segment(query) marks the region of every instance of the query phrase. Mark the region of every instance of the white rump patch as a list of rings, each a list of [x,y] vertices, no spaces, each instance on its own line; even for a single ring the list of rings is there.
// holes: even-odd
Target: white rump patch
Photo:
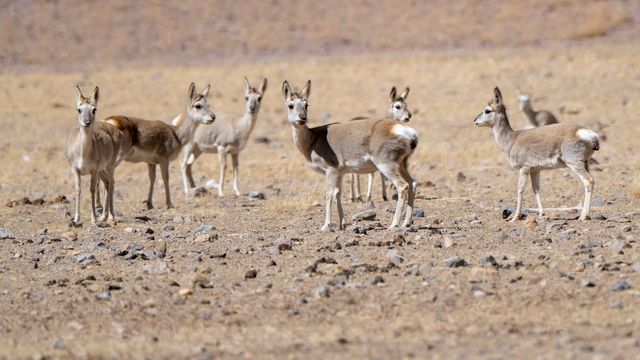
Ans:
[[[590,129],[583,128],[578,130],[577,129],[576,135],[580,138],[591,143],[591,144],[595,145],[599,143],[599,136],[594,131]]]
[[[412,140],[414,139],[417,140],[418,138],[418,133],[412,128],[408,126],[400,124],[395,124],[392,129],[392,133],[396,135],[405,137]]]

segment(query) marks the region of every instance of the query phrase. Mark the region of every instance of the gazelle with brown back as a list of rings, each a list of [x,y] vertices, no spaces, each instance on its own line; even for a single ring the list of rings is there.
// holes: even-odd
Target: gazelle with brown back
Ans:
[[[542,170],[568,167],[577,175],[583,184],[584,190],[584,199],[580,216],[580,220],[586,220],[589,213],[594,181],[589,172],[589,161],[594,151],[599,150],[599,136],[592,130],[576,124],[554,124],[542,127],[524,130],[513,130],[509,122],[500,90],[496,87],[494,91],[494,97],[489,101],[488,105],[474,120],[475,126],[491,127],[496,142],[506,155],[510,165],[519,171],[516,208],[511,221],[514,221],[520,217],[524,190],[529,177],[531,178],[532,186],[536,200],[539,214],[543,216],[543,210],[540,193],[539,174]]]
[[[193,164],[202,153],[218,153],[220,173],[220,180],[218,184],[218,195],[223,196],[224,179],[227,166],[227,155],[231,155],[233,177],[232,184],[235,195],[239,197],[238,178],[239,154],[246,146],[249,137],[256,123],[262,99],[267,87],[266,77],[259,88],[253,87],[245,76],[243,88],[245,101],[245,111],[243,115],[231,114],[218,114],[216,122],[209,126],[202,126],[196,129],[193,142],[183,148],[182,167],[187,169],[183,172],[183,180],[184,190],[186,194],[196,186],[191,171]]]
[[[96,114],[99,97],[99,90],[97,86],[89,99],[82,94],[80,87],[76,85],[76,101],[78,115],[77,119],[79,127],[71,130],[67,139],[67,159],[74,177],[76,195],[75,212],[73,219],[73,224],[80,224],[81,175],[90,175],[91,213],[91,222],[96,223],[96,193],[99,179],[103,181],[106,191],[106,200],[100,221],[110,220],[114,221],[113,199],[114,183],[114,172],[119,149],[121,132],[110,124],[95,121]]]
[[[366,174],[379,171],[393,183],[398,191],[398,200],[393,220],[389,229],[396,228],[404,211],[405,216],[401,226],[406,227],[411,224],[414,200],[413,178],[409,174],[407,163],[418,143],[418,135],[415,130],[394,120],[367,119],[329,124],[308,128],[308,100],[312,84],[309,80],[301,92],[293,91],[288,82],[284,81],[282,91],[294,142],[298,149],[303,155],[311,168],[325,175],[326,194],[325,203],[325,220],[321,230],[330,230],[331,220],[331,203],[335,200],[338,213],[338,228],[344,229],[345,223],[341,200],[341,192],[342,176],[353,173]]]
[[[135,163],[142,162],[147,163],[150,186],[146,202],[148,209],[153,209],[153,193],[156,174],[156,166],[160,166],[165,192],[167,209],[173,207],[170,196],[169,181],[169,163],[179,155],[183,147],[191,143],[195,132],[200,124],[212,124],[215,119],[215,114],[209,108],[207,100],[210,90],[210,84],[203,93],[197,94],[195,84],[191,83],[188,92],[188,101],[185,112],[180,113],[174,120],[180,125],[174,126],[161,121],[152,121],[126,116],[110,116],[104,121],[115,126],[123,132],[127,146],[123,147],[120,158],[126,161]],[[184,176],[186,168],[181,169]]]
[[[393,86],[389,95],[389,103],[388,107],[387,118],[402,122],[408,122],[411,118],[412,114],[409,110],[406,100],[410,90],[408,86],[401,95],[397,95],[397,91],[395,86]],[[361,201],[360,186],[360,179],[358,174],[351,174],[351,195],[350,197],[352,202]],[[368,181],[366,201],[371,201],[374,172],[373,173],[368,174]],[[388,200],[386,190],[385,177],[381,175],[381,181],[382,197],[384,201]],[[353,120],[361,120],[365,118],[356,118]]]

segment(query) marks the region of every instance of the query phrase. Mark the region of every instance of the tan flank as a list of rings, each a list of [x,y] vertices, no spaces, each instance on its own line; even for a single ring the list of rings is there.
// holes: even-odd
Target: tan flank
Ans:
[[[398,202],[390,229],[397,227],[404,210],[405,215],[402,227],[411,225],[414,199],[414,181],[407,170],[407,162],[417,145],[418,135],[415,130],[394,120],[367,119],[328,124],[312,128],[307,127],[308,98],[312,87],[309,80],[301,92],[294,92],[286,80],[282,88],[285,105],[288,109],[288,120],[291,125],[293,140],[298,149],[304,156],[311,168],[325,175],[326,194],[325,221],[321,229],[325,231],[330,229],[331,219],[331,203],[335,199],[339,218],[338,227],[343,230],[346,224],[341,203],[341,185],[343,175],[352,173],[367,174],[378,171],[392,181],[398,192]]]
[[[99,221],[109,220],[114,221],[113,199],[114,183],[114,172],[119,146],[121,132],[109,124],[94,121],[99,97],[99,90],[97,86],[90,98],[84,97],[79,86],[76,86],[76,98],[79,127],[71,130],[67,140],[67,158],[74,176],[76,196],[75,211],[73,223],[80,224],[81,175],[90,175],[90,187],[92,211],[91,216],[92,223],[96,223],[96,192],[99,180],[102,180],[107,192],[105,206]]]
[[[161,121],[152,121],[126,116],[110,116],[104,121],[118,127],[123,133],[122,149],[119,159],[135,163],[142,162],[147,163],[150,186],[146,203],[149,209],[153,208],[153,192],[156,174],[156,165],[160,166],[165,191],[167,208],[173,207],[170,196],[169,183],[169,163],[179,155],[183,147],[192,142],[194,133],[200,124],[212,124],[216,117],[209,107],[207,100],[210,90],[210,84],[201,95],[196,92],[195,84],[191,83],[188,92],[188,103],[185,111],[177,115],[179,125],[174,126]],[[185,169],[183,166],[182,171],[184,176]]]
[[[218,195],[222,197],[227,163],[227,155],[231,155],[233,178],[232,182],[233,190],[236,196],[240,195],[238,184],[239,153],[246,147],[248,139],[256,123],[263,95],[267,87],[267,78],[264,79],[259,89],[251,86],[247,78],[245,76],[243,89],[246,102],[244,114],[218,114],[216,122],[209,126],[203,126],[196,129],[193,142],[183,148],[182,165],[186,170],[183,174],[184,193],[189,194],[190,190],[196,186],[192,174],[192,166],[199,156],[205,153],[218,153],[220,176],[218,186]]]
[[[543,216],[543,210],[540,194],[539,174],[541,170],[568,167],[576,174],[583,183],[585,195],[581,213],[580,221],[588,218],[594,181],[589,172],[589,161],[594,151],[599,149],[599,136],[592,130],[576,124],[554,124],[542,127],[524,130],[513,130],[509,122],[500,91],[496,86],[494,90],[494,97],[483,111],[475,118],[474,123],[478,126],[491,127],[497,144],[505,153],[511,166],[519,170],[519,178],[517,188],[517,205],[511,221],[518,219],[521,212],[522,198],[528,177],[531,177],[532,187],[537,202],[539,214]]]
[[[394,85],[390,91],[387,118],[403,122],[408,122],[412,116],[406,101],[410,90],[408,86],[402,94],[398,95]],[[352,202],[361,201],[360,188],[360,177],[356,174],[351,174],[351,195],[350,197]],[[368,174],[368,181],[366,201],[371,201],[372,185],[375,172]],[[384,201],[388,201],[386,190],[385,177],[381,176],[382,197]],[[358,120],[365,119],[364,117],[359,117],[351,120]]]

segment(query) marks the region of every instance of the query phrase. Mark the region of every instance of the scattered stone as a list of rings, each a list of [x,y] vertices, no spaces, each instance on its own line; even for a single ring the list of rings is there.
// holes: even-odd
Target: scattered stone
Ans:
[[[259,191],[253,191],[249,193],[249,199],[252,200],[265,200],[265,194]]]
[[[182,296],[183,297],[189,296],[193,294],[193,291],[189,288],[183,288],[178,291],[178,295]]]
[[[221,259],[226,258],[226,252],[221,252],[223,253],[213,254],[212,254],[208,257],[212,258],[216,258]]]
[[[377,285],[380,284],[385,283],[385,281],[383,277],[379,275],[377,277],[376,275],[371,284],[373,285]]]
[[[494,256],[490,255],[487,255],[480,260],[480,264],[484,267],[493,266],[491,267],[496,267],[499,265],[498,264]]]
[[[154,274],[161,274],[165,272],[167,272],[168,269],[167,265],[164,261],[160,260],[156,260],[156,261],[146,264],[142,266],[141,270],[143,273]]]
[[[580,280],[580,286],[583,287],[594,287],[597,285],[592,281],[587,279],[584,279]]]
[[[1,229],[0,227],[0,239],[15,239],[15,235],[11,232],[5,229]]]
[[[452,239],[448,237],[445,237],[443,240],[443,245],[441,245],[445,248],[449,248],[453,246],[454,244]]]
[[[193,196],[194,197],[203,197],[207,195],[209,193],[206,187],[197,187],[189,190],[189,195]]]
[[[466,180],[466,177],[464,173],[460,172],[458,172],[456,178],[458,182],[462,182]]]
[[[457,257],[452,257],[445,260],[445,265],[448,267],[454,268],[461,267],[465,267],[469,265],[469,264],[465,259],[455,256]]]
[[[346,231],[346,232],[356,234],[360,234],[365,235],[367,234],[367,230],[360,226],[356,224],[354,224],[347,226]]]
[[[210,224],[201,224],[196,227],[194,231],[195,233],[206,232],[210,231],[215,230],[215,226]]]
[[[621,281],[616,281],[613,286],[612,291],[617,292],[625,291],[626,290],[631,289],[631,286],[627,281],[623,280],[619,280]]]
[[[575,229],[568,229],[566,230],[561,232],[558,237],[558,240],[565,241],[566,241],[570,240],[573,236],[577,234],[577,230]]]
[[[280,252],[285,251],[291,251],[293,246],[293,243],[291,239],[283,239],[277,243],[277,247]]]
[[[375,220],[376,216],[376,212],[372,210],[368,210],[366,211],[354,214],[351,218],[352,222],[365,221],[371,221]]]
[[[413,211],[413,217],[420,218],[426,217],[425,216],[425,212],[422,210],[417,209]]]
[[[118,291],[123,289],[124,288],[120,285],[116,284],[108,284],[107,289],[109,291]]]
[[[601,214],[598,214],[593,217],[594,220],[603,221],[607,220],[607,217]]]
[[[61,339],[57,339],[53,341],[52,347],[55,349],[63,349],[65,348],[65,344],[63,340]]]
[[[313,290],[313,295],[317,297],[322,297],[326,298],[330,297],[330,293],[331,291],[330,287],[326,285],[323,285],[318,287]]]
[[[347,282],[348,278],[347,275],[341,274],[337,275],[336,275],[334,279],[334,282],[336,286],[345,286]]]
[[[77,235],[76,233],[72,231],[68,231],[61,234],[60,237],[62,240],[69,241],[76,241],[77,239]]]
[[[85,265],[96,263],[97,261],[94,255],[92,254],[87,253],[83,253],[78,255],[77,254],[76,259],[75,259],[77,263]]]
[[[247,271],[244,276],[245,279],[253,279],[257,277],[257,270],[253,269]]]
[[[358,246],[359,244],[358,240],[354,240],[356,239],[349,241],[346,243],[345,242],[345,247],[349,247]]]
[[[148,216],[144,215],[138,215],[140,216],[134,216],[136,217],[134,219],[138,222],[148,222],[153,219]]]
[[[298,308],[293,308],[289,311],[289,315],[294,316],[300,315],[299,314],[300,312]]]
[[[388,251],[387,250],[386,256],[388,259],[390,264],[396,267],[400,267],[401,263],[405,261],[402,255],[396,249],[392,249]]]
[[[109,291],[103,291],[105,292],[100,292],[95,294],[95,297],[96,299],[101,301],[108,300],[111,298],[111,295]]]
[[[606,203],[605,199],[601,198],[597,198],[593,200],[591,204],[591,207],[601,207],[606,205]]]
[[[624,241],[620,239],[614,239],[610,244],[610,248],[613,253],[618,254],[622,252],[625,246],[625,241]]]
[[[640,262],[635,262],[635,263],[631,265],[631,269],[635,271],[636,272],[640,272]]]
[[[210,242],[212,238],[210,234],[208,233],[202,233],[195,237],[194,241],[197,242]]]

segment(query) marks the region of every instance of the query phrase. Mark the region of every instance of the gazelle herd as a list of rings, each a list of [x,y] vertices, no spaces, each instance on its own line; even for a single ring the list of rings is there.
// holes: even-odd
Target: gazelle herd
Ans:
[[[196,187],[192,173],[192,166],[203,153],[218,153],[220,175],[217,191],[219,196],[223,196],[227,159],[231,155],[233,192],[238,196],[239,154],[246,146],[256,122],[267,84],[266,78],[255,88],[245,76],[243,88],[245,103],[244,114],[214,114],[207,101],[211,89],[210,85],[200,94],[193,83],[189,86],[185,110],[175,117],[171,124],[119,115],[107,117],[104,121],[96,121],[99,92],[98,86],[88,99],[77,86],[78,127],[71,130],[67,142],[67,158],[74,176],[76,197],[73,224],[80,224],[81,175],[90,175],[91,220],[96,223],[97,207],[101,205],[99,183],[103,183],[106,193],[103,211],[98,221],[115,221],[113,202],[115,168],[123,161],[147,163],[150,184],[146,204],[149,209],[153,208],[153,194],[157,165],[161,171],[167,207],[172,208],[169,184],[169,163],[179,156],[184,193],[190,195]],[[283,81],[282,94],[294,144],[304,157],[310,168],[325,175],[325,218],[321,230],[330,230],[332,205],[335,201],[338,215],[337,229],[344,229],[346,225],[342,204],[342,181],[345,174],[351,177],[351,201],[361,200],[359,174],[369,174],[366,201],[371,200],[373,174],[380,171],[382,184],[382,198],[387,201],[385,179],[389,180],[397,192],[397,204],[389,229],[411,226],[417,184],[409,172],[408,161],[419,143],[419,135],[408,123],[412,116],[407,104],[408,86],[399,96],[395,87],[390,91],[387,119],[359,117],[346,121],[309,127],[309,100],[311,92],[311,80],[299,91]],[[496,86],[492,99],[474,121],[477,126],[491,127],[496,142],[506,155],[511,166],[519,171],[516,208],[510,221],[518,220],[522,212],[522,198],[529,176],[540,215],[544,215],[540,193],[540,170],[569,167],[583,183],[585,193],[579,220],[588,219],[594,180],[589,172],[589,161],[594,151],[599,149],[599,137],[594,131],[579,125],[561,123],[549,112],[532,110],[529,95],[519,94],[520,108],[534,129],[515,130],[511,127],[500,90]]]

